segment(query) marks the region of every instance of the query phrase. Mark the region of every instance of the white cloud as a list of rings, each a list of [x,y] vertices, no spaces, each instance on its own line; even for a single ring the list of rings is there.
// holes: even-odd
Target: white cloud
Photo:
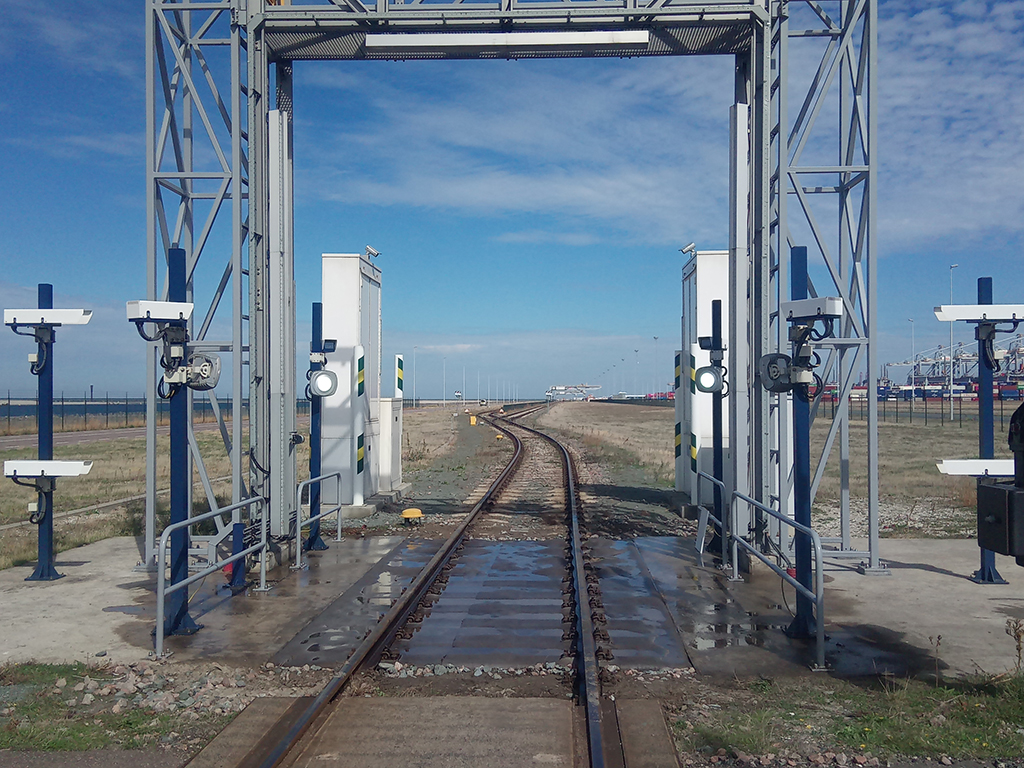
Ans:
[[[316,166],[299,158],[303,171],[298,186],[330,201],[443,208],[483,215],[519,212],[579,216],[645,239],[675,241],[684,230],[709,239],[724,231],[729,67],[703,61],[663,60],[656,62],[570,62],[567,67],[527,66],[521,63],[472,64],[445,72],[444,91],[418,88],[414,76],[405,87],[397,78],[359,83],[326,67],[313,69],[307,81],[319,87],[357,91],[350,108],[355,113],[370,112],[373,118],[342,130],[326,121],[307,121],[303,130],[316,136]],[[704,96],[717,89],[722,109],[708,111]]]
[[[136,3],[122,0],[118,2],[89,3],[87,8],[74,4],[51,4],[43,11],[35,4],[7,3],[0,18],[0,56],[26,56],[29,48],[43,48],[69,66],[102,75],[110,75],[141,81],[144,69],[143,44],[143,8]]]

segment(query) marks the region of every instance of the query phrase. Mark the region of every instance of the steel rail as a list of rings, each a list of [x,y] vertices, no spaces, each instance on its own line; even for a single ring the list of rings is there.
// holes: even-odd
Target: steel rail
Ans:
[[[571,544],[572,554],[573,581],[575,589],[577,625],[577,671],[582,673],[579,677],[586,714],[589,755],[591,768],[605,768],[605,753],[600,695],[599,667],[593,620],[590,609],[590,600],[585,571],[578,511],[578,500],[574,467],[571,456],[565,446],[549,435],[516,422],[517,427],[542,438],[556,447],[562,453],[567,489],[567,504],[571,524],[572,540]]]
[[[296,721],[282,739],[260,764],[258,768],[277,768],[331,702],[342,692],[355,674],[370,659],[375,657],[390,641],[406,619],[414,610],[463,540],[466,531],[482,510],[502,489],[517,469],[523,454],[522,441],[510,431],[485,416],[483,419],[510,438],[514,445],[513,457],[470,512],[371,632],[354,651],[337,675],[327,685]]]

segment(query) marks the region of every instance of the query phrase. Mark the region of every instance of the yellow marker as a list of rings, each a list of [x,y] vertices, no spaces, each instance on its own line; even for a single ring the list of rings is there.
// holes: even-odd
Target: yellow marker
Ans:
[[[422,511],[417,508],[407,508],[401,512],[404,524],[412,524],[421,522],[423,515]]]
[[[470,418],[470,425],[472,426],[476,426],[477,421],[477,417],[475,415],[471,415]]]
[[[504,437],[505,436],[500,433],[496,435],[496,439],[499,440],[503,439]]]

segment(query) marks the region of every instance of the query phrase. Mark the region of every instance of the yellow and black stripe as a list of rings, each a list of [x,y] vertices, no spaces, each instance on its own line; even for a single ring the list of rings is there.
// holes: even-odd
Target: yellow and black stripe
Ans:
[[[404,392],[404,361],[402,357],[397,357],[397,388],[399,392]]]
[[[681,423],[675,423],[675,457],[678,458],[681,456]]]
[[[357,441],[357,473],[362,473],[364,468],[364,457],[365,453],[364,444],[364,434],[359,434]]]
[[[358,358],[357,371],[357,396],[362,396],[364,393],[365,384],[364,383],[365,376],[364,367],[364,357],[362,356]]]
[[[693,472],[697,472],[698,468],[697,455],[698,457],[697,440],[695,434],[691,433],[690,440],[690,446],[691,468]]]
[[[675,356],[675,390],[677,393],[680,388],[681,382],[681,353],[677,353]]]
[[[690,355],[690,389],[691,393],[696,394],[697,391],[696,386],[696,373],[697,369],[695,355]]]

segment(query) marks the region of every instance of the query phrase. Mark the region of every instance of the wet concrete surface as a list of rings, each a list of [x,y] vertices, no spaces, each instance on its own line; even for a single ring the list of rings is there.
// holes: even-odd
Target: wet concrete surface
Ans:
[[[555,662],[569,651],[569,641],[563,639],[563,631],[569,627],[563,614],[563,579],[566,575],[563,542],[558,540],[508,542],[468,539],[443,591],[410,639],[396,641],[392,649],[400,653],[401,662],[415,664],[495,665],[521,667],[544,662]]]
[[[414,540],[403,540],[395,546],[360,578],[303,627],[273,658],[275,665],[300,666],[307,664],[332,667],[340,666],[401,595],[443,543],[439,540]],[[321,558],[315,557],[310,562],[314,562]]]
[[[683,640],[672,616],[653,579],[638,546],[639,540],[615,540],[593,537],[588,542],[594,569],[599,581],[607,622],[606,628],[611,640],[609,649],[613,654],[612,664],[630,668],[678,668],[691,666]]]
[[[204,628],[195,635],[168,637],[165,646],[182,660],[212,660],[239,665],[261,663],[270,659],[295,636],[297,632],[322,612],[373,566],[403,543],[402,537],[367,537],[329,541],[329,549],[304,558],[309,568],[294,573],[284,566],[270,573],[272,589],[264,593],[256,591],[253,583],[244,595],[234,595],[224,586],[225,578],[218,574],[211,575],[193,595],[189,610],[192,618]],[[127,640],[141,647],[151,648],[155,597],[152,592],[147,592],[145,622],[133,622],[123,636]]]

